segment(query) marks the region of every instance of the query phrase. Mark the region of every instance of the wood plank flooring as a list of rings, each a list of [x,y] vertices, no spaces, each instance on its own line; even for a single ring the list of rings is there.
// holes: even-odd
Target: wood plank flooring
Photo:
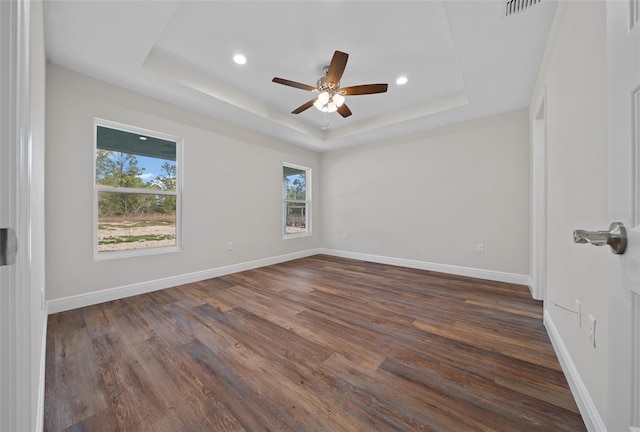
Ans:
[[[49,316],[45,398],[45,430],[52,431],[524,431],[585,431],[584,426],[543,326],[541,304],[531,299],[527,287],[320,255]]]

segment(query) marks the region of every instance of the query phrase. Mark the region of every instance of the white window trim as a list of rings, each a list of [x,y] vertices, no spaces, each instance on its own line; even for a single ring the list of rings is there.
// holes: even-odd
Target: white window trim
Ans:
[[[182,165],[183,139],[179,137],[122,123],[98,118],[94,118],[93,131],[94,136],[93,167],[92,176],[94,180],[93,207],[93,251],[94,261],[98,261],[178,252],[182,252],[182,186],[183,182]],[[176,146],[176,193],[157,190],[146,190],[131,188],[120,188],[98,185],[96,181],[97,130],[98,126],[121,130],[137,134],[144,135],[175,142]],[[110,192],[143,193],[158,195],[176,195],[176,244],[172,246],[164,246],[122,251],[98,252],[98,192]]]
[[[286,162],[283,162],[281,168],[286,167],[305,171],[306,173],[305,180],[306,184],[305,188],[306,192],[306,200],[304,201],[306,209],[306,233],[286,234],[286,214],[284,210],[284,205],[283,205],[282,224],[282,235],[285,240],[312,236],[312,185],[313,187],[312,178],[312,169],[309,167],[299,165]],[[288,200],[281,198],[283,204],[287,202],[303,202],[300,200]]]

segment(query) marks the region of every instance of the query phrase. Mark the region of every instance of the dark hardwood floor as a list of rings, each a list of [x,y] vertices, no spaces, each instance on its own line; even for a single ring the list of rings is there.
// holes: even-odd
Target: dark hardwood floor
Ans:
[[[46,365],[45,430],[50,431],[453,431],[581,431],[586,430],[542,324],[542,304],[531,299],[527,287],[320,255],[49,316]]]

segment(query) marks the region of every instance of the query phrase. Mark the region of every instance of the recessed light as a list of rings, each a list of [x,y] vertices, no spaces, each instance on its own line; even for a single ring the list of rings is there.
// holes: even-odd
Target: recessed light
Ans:
[[[398,85],[403,85],[407,83],[408,82],[408,78],[405,76],[401,76],[397,78],[396,83]]]
[[[140,136],[139,139],[145,141],[147,140],[147,137],[143,136]]]
[[[240,54],[236,54],[233,58],[234,62],[241,65],[245,64],[247,61],[246,57],[244,55]]]

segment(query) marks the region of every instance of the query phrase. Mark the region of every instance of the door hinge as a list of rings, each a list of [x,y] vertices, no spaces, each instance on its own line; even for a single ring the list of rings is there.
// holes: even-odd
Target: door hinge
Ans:
[[[0,228],[0,266],[11,265],[15,263],[17,252],[17,238],[14,230],[10,228]]]

